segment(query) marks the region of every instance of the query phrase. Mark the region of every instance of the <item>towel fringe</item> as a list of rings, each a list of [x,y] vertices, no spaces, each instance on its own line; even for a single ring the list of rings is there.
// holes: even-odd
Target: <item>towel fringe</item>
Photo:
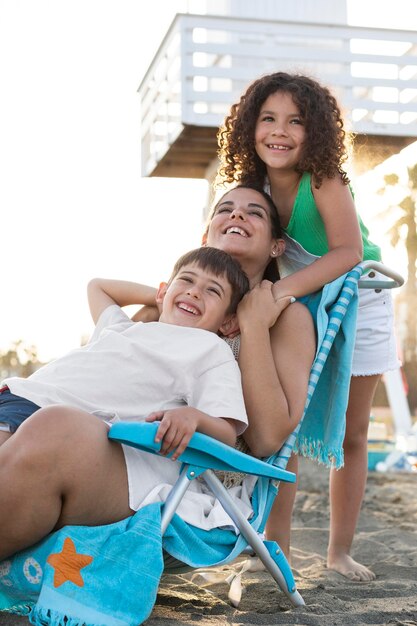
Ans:
[[[24,604],[12,606],[13,607],[3,608],[2,607],[1,612],[8,613],[10,613],[27,617],[30,615],[33,605],[33,603],[24,603]]]
[[[294,451],[300,455],[322,464],[331,469],[340,469],[344,464],[344,456],[342,448],[337,449],[331,448],[323,444],[322,440],[314,440],[301,435],[299,435],[294,446]]]
[[[30,622],[35,626],[90,626],[83,619],[68,617],[50,608],[38,607],[35,606],[30,614]]]

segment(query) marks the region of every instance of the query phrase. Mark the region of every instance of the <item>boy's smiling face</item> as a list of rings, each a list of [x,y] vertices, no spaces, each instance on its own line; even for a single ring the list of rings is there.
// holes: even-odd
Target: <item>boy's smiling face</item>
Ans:
[[[232,298],[232,289],[226,277],[222,275],[217,276],[206,269],[203,269],[196,264],[190,264],[182,267],[170,284],[162,283],[157,293],[157,302],[162,305],[162,311],[159,321],[172,324],[203,329],[217,333],[224,322],[235,316],[227,313]]]

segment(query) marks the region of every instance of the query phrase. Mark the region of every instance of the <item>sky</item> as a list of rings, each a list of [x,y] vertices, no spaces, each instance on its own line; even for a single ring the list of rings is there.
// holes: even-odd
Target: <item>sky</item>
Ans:
[[[0,352],[17,340],[36,345],[41,360],[49,360],[78,345],[92,330],[86,298],[86,284],[95,275],[156,284],[169,276],[171,267],[181,253],[200,244],[202,217],[208,189],[206,180],[145,179],[140,176],[140,105],[137,88],[175,13],[184,10],[188,3],[181,0],[153,0],[149,4],[139,0],[0,0],[0,107],[0,267],[2,278],[2,294],[0,310]],[[391,1],[379,0],[376,13],[374,0],[349,0],[349,15],[351,23],[390,27],[417,28],[413,0],[397,0],[393,16]]]
[[[140,106],[137,87],[175,13],[174,7],[183,3],[154,1],[145,7],[140,0],[0,0],[1,115],[0,124],[0,202],[1,226],[0,264],[4,288],[0,311],[0,351],[19,339],[37,346],[41,359],[47,360],[79,345],[81,337],[89,334],[92,329],[86,298],[86,284],[91,277],[100,276],[157,284],[169,276],[171,267],[180,254],[199,245],[207,190],[207,182],[140,178]]]

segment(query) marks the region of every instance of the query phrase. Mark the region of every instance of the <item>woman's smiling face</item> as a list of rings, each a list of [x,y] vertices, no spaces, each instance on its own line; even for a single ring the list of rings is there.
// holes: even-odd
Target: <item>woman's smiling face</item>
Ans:
[[[225,251],[235,257],[244,265],[246,261],[257,263],[262,270],[266,267],[272,256],[277,256],[273,253],[278,251],[277,240],[272,234],[271,208],[262,194],[252,188],[234,188],[223,196],[213,210],[207,233],[207,244]]]

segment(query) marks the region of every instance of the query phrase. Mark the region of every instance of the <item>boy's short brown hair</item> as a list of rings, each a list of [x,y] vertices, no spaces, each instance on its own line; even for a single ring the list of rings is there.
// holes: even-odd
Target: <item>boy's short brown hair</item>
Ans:
[[[204,246],[187,252],[178,259],[174,266],[169,282],[171,282],[183,267],[187,265],[194,264],[204,270],[208,270],[216,276],[224,276],[230,284],[232,291],[231,301],[227,310],[227,314],[236,312],[238,304],[242,298],[249,290],[249,279],[241,267],[239,262],[229,254],[219,249],[207,246]]]

